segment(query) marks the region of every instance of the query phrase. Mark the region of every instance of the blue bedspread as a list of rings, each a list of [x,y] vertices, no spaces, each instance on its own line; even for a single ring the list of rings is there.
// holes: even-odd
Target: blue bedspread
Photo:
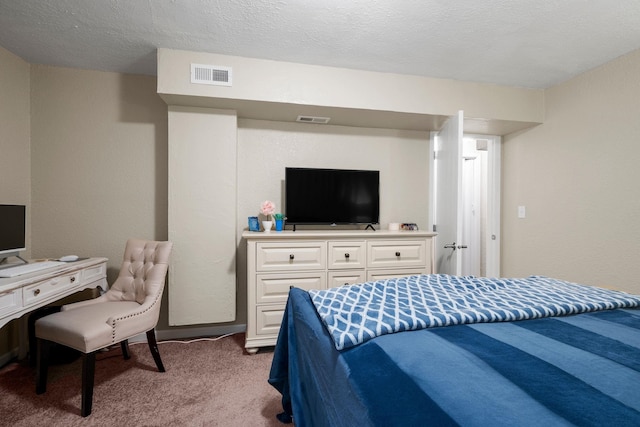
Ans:
[[[282,393],[284,411],[293,416],[296,427],[315,426],[515,426],[640,426],[640,309],[617,309],[573,315],[508,322],[464,324],[383,335],[339,352],[317,313],[308,293],[299,289],[291,289],[268,381]]]
[[[541,276],[507,279],[435,274],[395,278],[309,292],[320,316],[330,333],[338,350],[345,349],[381,335],[403,331],[461,324],[521,320],[581,313],[609,309],[639,307],[640,297],[622,292],[587,286]]]

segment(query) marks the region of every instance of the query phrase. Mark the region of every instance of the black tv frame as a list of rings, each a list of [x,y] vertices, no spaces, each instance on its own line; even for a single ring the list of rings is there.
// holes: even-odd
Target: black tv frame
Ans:
[[[367,225],[366,229],[374,229],[373,224],[379,224],[380,218],[380,170],[295,167],[285,167],[285,206],[288,225],[293,225],[294,232],[297,225]],[[361,206],[354,205],[354,192],[364,192],[369,200]],[[291,212],[293,198],[303,198],[295,204],[296,212]],[[326,203],[331,204],[327,208]]]

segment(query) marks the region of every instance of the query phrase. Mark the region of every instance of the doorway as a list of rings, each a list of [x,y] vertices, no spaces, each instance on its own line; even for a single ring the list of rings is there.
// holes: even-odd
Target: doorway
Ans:
[[[464,134],[460,131],[457,138],[451,130],[432,134],[432,203],[431,214],[433,229],[438,235],[435,240],[437,272],[447,274],[500,277],[500,162],[501,140],[500,136]],[[437,202],[450,204],[449,200],[458,200],[453,209],[438,209]],[[459,168],[459,173],[444,173],[437,167],[451,169]],[[451,145],[458,145],[457,150],[453,150],[455,159],[451,159]],[[448,193],[447,198],[437,194],[444,191]],[[448,157],[442,154],[449,151]]]

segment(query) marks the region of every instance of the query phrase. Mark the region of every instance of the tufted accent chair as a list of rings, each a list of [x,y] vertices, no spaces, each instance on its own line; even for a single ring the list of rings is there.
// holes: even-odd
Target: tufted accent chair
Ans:
[[[59,312],[38,319],[35,324],[35,332],[38,347],[37,352],[36,393],[41,394],[46,391],[49,345],[53,342],[73,348],[83,353],[82,392],[81,416],[85,417],[91,414],[96,352],[112,345],[120,343],[124,358],[129,359],[128,339],[145,332],[148,344],[159,372],[165,371],[156,343],[155,330],[159,317],[161,301],[172,246],[172,242],[164,242],[128,239],[121,268],[117,279],[106,293],[97,298],[63,306]]]

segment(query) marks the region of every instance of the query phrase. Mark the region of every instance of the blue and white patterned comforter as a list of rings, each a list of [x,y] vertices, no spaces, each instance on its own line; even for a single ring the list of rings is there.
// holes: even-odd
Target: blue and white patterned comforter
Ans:
[[[516,279],[465,277],[435,274],[388,279],[324,290],[308,291],[318,313],[334,341],[336,349],[340,350],[355,346],[377,336],[397,332],[460,324],[522,320],[565,315],[611,309],[640,307],[640,296],[538,276]]]

